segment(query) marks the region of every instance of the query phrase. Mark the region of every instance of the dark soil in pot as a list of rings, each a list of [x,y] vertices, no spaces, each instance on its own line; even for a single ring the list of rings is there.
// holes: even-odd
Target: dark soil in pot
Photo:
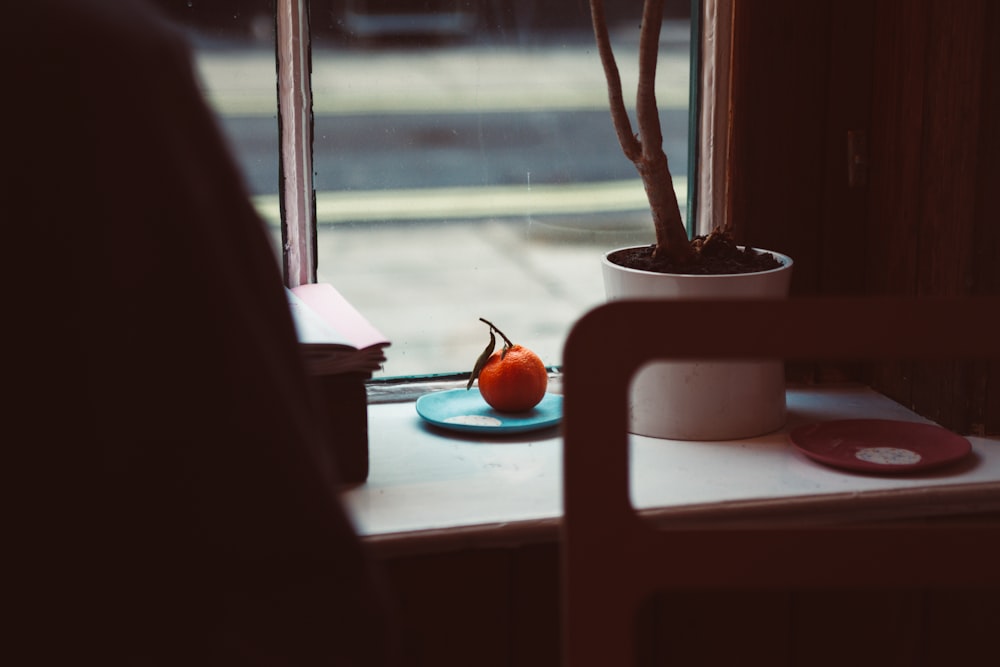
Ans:
[[[761,272],[779,268],[782,264],[770,253],[754,249],[750,246],[740,249],[729,234],[714,233],[692,239],[692,246],[695,252],[692,258],[686,262],[680,263],[669,258],[653,258],[654,245],[643,247],[621,249],[610,254],[607,258],[614,264],[628,268],[653,272],[692,275],[719,275]]]

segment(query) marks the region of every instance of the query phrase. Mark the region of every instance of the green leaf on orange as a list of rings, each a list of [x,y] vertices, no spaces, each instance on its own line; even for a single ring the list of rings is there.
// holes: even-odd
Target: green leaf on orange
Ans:
[[[496,342],[496,337],[491,329],[489,343],[479,357],[476,362],[467,384],[467,390],[471,389],[474,382],[478,377],[490,356],[494,350]]]

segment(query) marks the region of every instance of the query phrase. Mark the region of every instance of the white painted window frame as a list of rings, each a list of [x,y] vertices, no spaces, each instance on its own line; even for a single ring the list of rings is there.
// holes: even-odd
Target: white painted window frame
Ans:
[[[313,124],[311,74],[311,51],[307,0],[278,0],[276,4],[277,77],[280,154],[280,195],[283,268],[286,284],[290,287],[316,282],[316,224],[312,158]]]

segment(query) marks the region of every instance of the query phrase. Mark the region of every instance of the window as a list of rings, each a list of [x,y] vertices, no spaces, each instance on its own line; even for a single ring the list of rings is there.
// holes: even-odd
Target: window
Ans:
[[[564,338],[577,317],[604,300],[599,259],[608,249],[653,241],[645,194],[632,166],[619,149],[609,115],[604,76],[594,46],[587,3],[579,1],[387,3],[311,1],[311,99],[314,123],[310,176],[315,191],[317,280],[334,284],[392,340],[384,377],[468,372],[489,336],[480,316],[495,322],[512,339],[536,350],[548,365],[559,366]],[[225,36],[200,30],[196,43],[204,82],[247,176],[254,199],[279,240],[278,133],[275,104],[273,31],[262,30],[257,11],[248,9],[234,20]],[[682,206],[687,202],[689,116],[690,0],[667,1],[658,72],[658,94],[667,150]],[[627,98],[635,86],[640,3],[606,3]]]

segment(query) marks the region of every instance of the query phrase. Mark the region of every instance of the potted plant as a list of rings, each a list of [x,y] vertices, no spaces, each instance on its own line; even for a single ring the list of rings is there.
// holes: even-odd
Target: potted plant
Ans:
[[[625,156],[635,164],[648,197],[656,238],[655,245],[612,250],[604,256],[603,275],[608,299],[687,299],[782,298],[788,295],[792,261],[784,255],[737,246],[728,227],[723,225],[704,237],[689,239],[680,211],[663,145],[655,88],[655,78],[664,0],[644,0],[639,48],[639,69],[635,116],[638,133],[634,132],[622,93],[622,86],[610,39],[603,0],[590,0],[593,29],[607,83],[612,121]],[[782,361],[734,362],[658,362],[640,370],[633,382],[630,403],[632,432],[655,437],[694,440],[734,439],[758,435],[778,429],[785,421],[785,385]]]

